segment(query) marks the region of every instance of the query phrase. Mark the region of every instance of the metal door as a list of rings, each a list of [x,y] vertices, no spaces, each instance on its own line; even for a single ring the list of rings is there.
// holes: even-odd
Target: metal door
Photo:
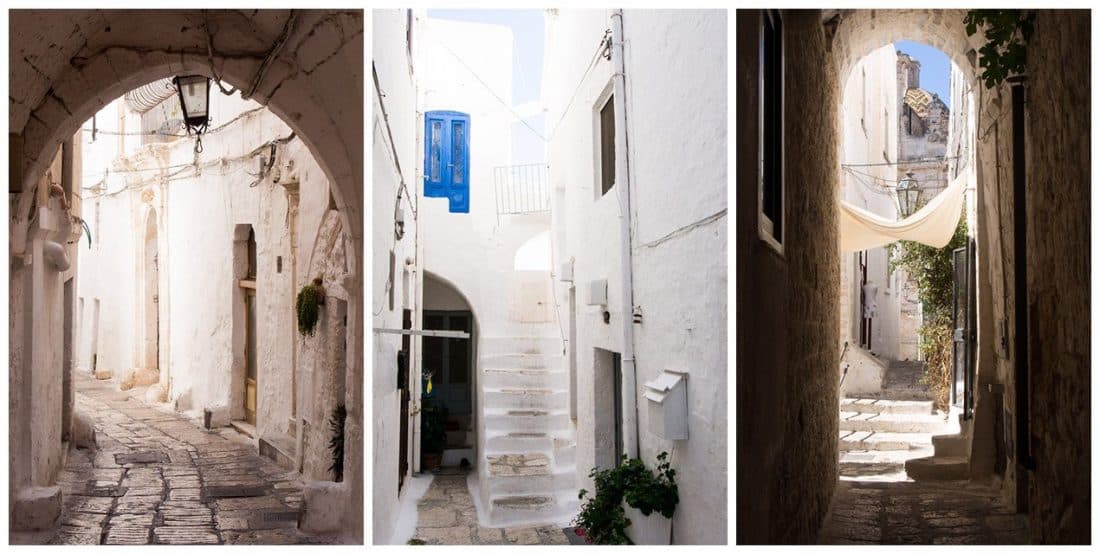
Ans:
[[[954,250],[952,255],[953,277],[953,363],[951,397],[951,403],[961,409],[965,420],[972,417],[973,407],[974,367],[976,329],[976,306],[974,260],[974,243],[971,239],[966,246]]]
[[[469,339],[430,337],[423,337],[423,374],[431,373],[433,386],[437,397],[447,408],[450,416],[471,414],[471,393],[473,361],[472,354],[472,343],[474,336]],[[425,330],[441,330],[464,331],[472,334],[472,313],[467,311],[425,311],[423,325]]]

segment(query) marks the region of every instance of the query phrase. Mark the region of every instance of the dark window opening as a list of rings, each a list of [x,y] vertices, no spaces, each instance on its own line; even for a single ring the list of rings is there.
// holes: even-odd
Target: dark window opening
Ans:
[[[615,125],[614,98],[612,94],[600,110],[600,143],[601,165],[601,196],[606,194],[614,185],[615,181]]]
[[[761,176],[761,229],[781,244],[783,237],[783,110],[784,97],[783,34],[781,14],[776,10],[766,10],[763,15],[763,23],[761,49],[761,73],[762,77],[761,96],[762,103],[761,150],[762,159]]]
[[[254,280],[257,274],[257,248],[254,230],[250,228],[247,247],[248,263],[246,278]]]

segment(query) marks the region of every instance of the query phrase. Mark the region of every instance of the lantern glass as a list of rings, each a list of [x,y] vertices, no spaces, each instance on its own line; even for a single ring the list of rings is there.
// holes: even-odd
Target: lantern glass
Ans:
[[[897,193],[900,215],[904,218],[913,214],[918,208],[920,200],[921,191],[912,173],[906,173],[907,177],[899,182],[897,188]]]
[[[175,81],[185,122],[189,129],[198,132],[204,131],[208,121],[209,89],[209,78],[200,75],[176,76]]]

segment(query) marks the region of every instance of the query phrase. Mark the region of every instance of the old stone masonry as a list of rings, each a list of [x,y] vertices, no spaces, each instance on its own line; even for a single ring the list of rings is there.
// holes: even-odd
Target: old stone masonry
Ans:
[[[58,480],[63,489],[64,506],[60,522],[50,534],[33,541],[59,544],[287,544],[331,542],[325,537],[311,537],[296,530],[302,486],[296,475],[255,454],[249,445],[205,430],[179,415],[153,408],[82,373],[74,372],[77,408],[95,419],[98,450],[72,450]]]

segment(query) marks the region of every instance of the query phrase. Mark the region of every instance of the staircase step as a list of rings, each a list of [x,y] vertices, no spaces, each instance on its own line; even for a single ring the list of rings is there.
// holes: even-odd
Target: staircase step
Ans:
[[[481,356],[487,356],[506,354],[527,354],[562,355],[563,343],[559,335],[553,336],[529,336],[481,337],[478,346]]]
[[[260,438],[258,442],[259,454],[272,460],[279,466],[287,470],[295,470],[295,460],[296,443],[293,437],[275,434],[270,436]]]
[[[932,438],[932,443],[935,449],[935,455],[943,457],[963,457],[967,456],[969,441],[967,436],[959,434],[953,434],[949,435],[934,435]]]
[[[485,427],[487,431],[528,432],[549,432],[555,430],[568,428],[569,422],[568,412],[564,410],[531,410],[495,409],[485,408]]]
[[[857,450],[909,450],[928,447],[932,447],[932,433],[884,433],[863,431],[859,432],[841,431],[839,447],[840,451]]]
[[[839,461],[841,477],[866,479],[889,480],[902,480],[905,476],[905,464],[907,460],[932,455],[932,450],[928,445],[924,447],[910,450],[862,451],[848,451],[842,452]]]
[[[485,408],[541,409],[541,410],[564,409],[568,408],[568,391],[534,387],[518,387],[514,388],[484,388],[484,401]]]
[[[515,453],[485,456],[489,465],[488,472],[490,477],[547,475],[551,475],[550,459],[546,454],[538,453]]]
[[[569,381],[568,373],[564,371],[551,371],[543,369],[521,368],[489,368],[483,366],[481,375],[483,387],[488,388],[567,388]]]
[[[842,398],[840,408],[841,412],[880,413],[902,413],[922,415],[929,415],[934,414],[933,401],[891,400],[860,396],[862,397]]]
[[[554,445],[554,438],[549,432],[515,432],[513,433],[499,433],[491,435],[487,435],[485,444],[486,454],[499,454],[511,452],[551,452]]]
[[[525,354],[509,353],[505,354],[482,354],[478,356],[481,368],[502,369],[534,369],[561,370],[563,357],[559,355]]]
[[[574,489],[553,494],[519,495],[506,495],[493,497],[490,501],[490,525],[496,527],[510,527],[531,526],[547,524],[563,524],[571,520],[578,511],[577,493]]]
[[[908,460],[905,465],[906,471],[909,477],[916,481],[964,480],[969,478],[969,463],[966,457],[959,456],[932,456]]]
[[[901,414],[887,413],[866,413],[841,411],[839,425],[840,431],[867,431],[897,433],[940,433],[950,431],[950,427],[942,416],[934,415]]]

